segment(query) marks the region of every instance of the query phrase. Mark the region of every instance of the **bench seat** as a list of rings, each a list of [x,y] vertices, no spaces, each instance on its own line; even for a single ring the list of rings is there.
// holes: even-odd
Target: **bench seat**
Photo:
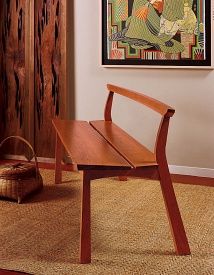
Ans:
[[[72,160],[72,163],[77,165],[78,170],[93,169],[120,169],[130,169],[132,168],[129,162],[120,155],[95,129],[91,127],[89,123],[85,121],[69,120],[64,120],[54,119],[53,122],[54,127],[62,142],[65,148]]]
[[[91,126],[118,152],[123,158],[127,160],[130,165],[134,168],[146,166],[152,166],[157,165],[155,154],[150,151],[144,146],[122,129],[113,122],[111,121],[97,120],[95,121],[90,121]]]

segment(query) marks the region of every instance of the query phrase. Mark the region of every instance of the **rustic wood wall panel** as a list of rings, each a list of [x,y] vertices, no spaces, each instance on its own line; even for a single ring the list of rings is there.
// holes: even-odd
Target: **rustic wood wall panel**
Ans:
[[[36,122],[35,127],[35,146],[39,156],[50,157],[54,157],[55,136],[51,122],[52,118],[61,115],[64,111],[63,105],[65,90],[61,83],[65,74],[64,65],[65,61],[63,58],[63,46],[64,40],[63,35],[65,35],[65,25],[62,24],[63,20],[62,15],[64,12],[66,1],[58,0],[35,0],[35,105],[36,111],[35,118]]]
[[[1,80],[2,78],[0,77],[0,139],[1,141],[4,134],[3,129],[3,95],[2,84],[2,80]],[[1,65],[3,61],[2,58],[3,58],[2,47],[2,43],[0,42],[0,75],[1,73]],[[3,18],[3,12],[2,5],[0,5],[0,18]],[[1,32],[2,26],[2,22],[0,19],[0,40],[1,42]],[[1,150],[0,152],[0,158],[1,156]]]
[[[54,157],[55,137],[51,122],[52,118],[59,117],[67,118],[67,112],[66,108],[67,104],[66,95],[67,86],[66,71],[67,54],[66,50],[67,46],[67,37],[66,33],[67,23],[67,0],[1,0],[0,11],[0,140],[9,135],[19,135],[24,137],[29,140],[34,147],[38,156],[47,158]],[[11,142],[4,151],[8,154],[13,154],[18,155],[22,153],[23,149],[20,143]]]
[[[27,96],[25,88],[25,6],[26,0],[8,0],[4,1],[1,1],[0,40],[0,101],[1,105],[0,112],[0,122],[1,139],[10,135],[18,135],[25,136],[24,122],[28,115],[26,109],[27,104],[26,100]],[[20,146],[13,142],[7,146],[6,152],[10,154],[19,154],[20,150]]]

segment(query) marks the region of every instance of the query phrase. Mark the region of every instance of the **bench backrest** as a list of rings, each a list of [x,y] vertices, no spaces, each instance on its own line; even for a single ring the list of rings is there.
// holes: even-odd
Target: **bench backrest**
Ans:
[[[170,117],[172,117],[175,112],[175,110],[171,107],[166,104],[159,101],[155,99],[140,93],[124,88],[116,86],[111,84],[107,84],[107,88],[109,92],[104,112],[104,117],[106,121],[112,121],[111,113],[114,93],[116,93],[142,104],[156,112],[160,114],[162,117],[156,139],[156,144],[154,150],[156,154],[157,158],[157,160],[160,158],[165,157],[165,150],[167,138],[169,122]]]

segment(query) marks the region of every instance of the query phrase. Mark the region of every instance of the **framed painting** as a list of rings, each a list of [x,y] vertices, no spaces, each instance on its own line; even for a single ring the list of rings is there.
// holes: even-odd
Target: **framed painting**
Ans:
[[[102,65],[107,67],[110,66],[148,67],[175,68],[200,68],[208,69],[213,67],[212,56],[212,26],[213,22],[212,15],[212,1],[206,0],[102,0]]]

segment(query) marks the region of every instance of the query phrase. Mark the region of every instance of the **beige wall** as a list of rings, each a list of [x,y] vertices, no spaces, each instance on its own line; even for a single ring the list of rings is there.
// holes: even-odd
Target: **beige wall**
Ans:
[[[171,165],[185,166],[207,168],[214,168],[214,71],[210,70],[155,69],[144,69],[104,68],[99,66],[100,58],[100,1],[74,0],[74,31],[75,35],[74,39],[75,59],[75,98],[76,118],[85,120],[102,119],[103,115],[103,108],[106,97],[105,87],[106,83],[112,83],[139,91],[156,98],[174,107],[177,111],[171,121],[168,142],[167,152],[168,160]],[[154,133],[151,129],[156,122],[155,118],[149,116],[147,112],[141,112],[141,106],[129,103],[122,99],[116,101],[116,108],[114,108],[114,115],[115,119],[137,138],[145,143],[151,148],[154,141]]]

